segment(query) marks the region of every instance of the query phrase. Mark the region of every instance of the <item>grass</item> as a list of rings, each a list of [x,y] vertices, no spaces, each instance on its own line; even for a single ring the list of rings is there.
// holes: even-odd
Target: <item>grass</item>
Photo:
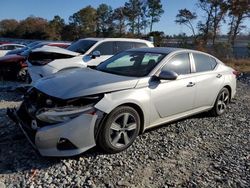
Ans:
[[[226,59],[222,60],[225,64],[231,67],[240,72],[242,72],[246,73],[246,72],[250,73],[250,59]]]

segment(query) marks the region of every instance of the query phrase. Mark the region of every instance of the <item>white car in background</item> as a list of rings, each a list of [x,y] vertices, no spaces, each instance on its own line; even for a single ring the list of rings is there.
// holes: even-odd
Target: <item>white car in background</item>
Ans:
[[[55,73],[59,71],[63,71],[68,69],[77,68],[94,67],[98,65],[105,60],[117,53],[123,51],[134,48],[155,47],[150,41],[138,39],[118,38],[87,38],[85,39],[81,39],[77,41],[70,46],[66,49],[60,49],[60,48],[44,46],[44,47],[33,50],[29,57],[27,61],[28,65],[28,71],[30,76],[32,80],[32,84],[36,82],[39,79],[50,75]]]
[[[24,48],[25,46],[26,45],[18,44],[4,44],[0,45],[0,57],[5,56],[6,53],[12,50]]]

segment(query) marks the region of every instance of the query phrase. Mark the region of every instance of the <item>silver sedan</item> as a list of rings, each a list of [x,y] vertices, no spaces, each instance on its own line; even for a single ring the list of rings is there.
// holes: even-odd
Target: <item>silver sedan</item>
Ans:
[[[215,116],[221,115],[226,112],[229,102],[236,94],[236,72],[216,58],[208,54],[192,50],[169,48],[146,48],[144,49],[134,49],[119,53],[99,65],[94,69],[87,68],[68,70],[39,80],[33,88],[26,95],[23,102],[18,110],[8,109],[8,115],[18,124],[34,147],[44,156],[70,156],[80,154],[98,144],[105,152],[112,153],[123,151],[131,145],[139,134],[150,128],[202,112],[209,111]]]

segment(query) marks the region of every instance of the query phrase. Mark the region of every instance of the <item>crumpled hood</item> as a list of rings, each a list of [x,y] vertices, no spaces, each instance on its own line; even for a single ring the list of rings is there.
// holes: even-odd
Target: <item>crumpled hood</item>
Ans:
[[[134,88],[138,82],[138,78],[132,77],[121,76],[107,73],[95,70],[88,68],[76,68],[78,69],[67,70],[39,80],[35,83],[34,87],[40,91],[50,96],[63,99],[68,99],[85,96],[102,93],[120,90]]]
[[[32,50],[32,52],[45,52],[54,53],[67,55],[76,56],[80,55],[80,53],[78,53],[62,48],[61,48],[54,46],[45,46],[47,45],[43,46],[43,47]]]

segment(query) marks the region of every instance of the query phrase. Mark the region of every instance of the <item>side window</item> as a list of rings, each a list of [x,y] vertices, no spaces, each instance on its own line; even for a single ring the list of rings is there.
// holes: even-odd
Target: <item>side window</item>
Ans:
[[[119,58],[108,65],[107,68],[111,68],[116,67],[114,68],[121,67],[129,67],[134,65],[135,61],[136,60],[130,57],[132,56],[128,55],[126,55],[124,56],[120,58]]]
[[[173,71],[180,75],[189,74],[191,71],[191,69],[189,55],[188,53],[181,53],[183,54],[179,54],[175,56],[167,62],[165,66],[164,65],[163,70],[168,70]]]
[[[0,50],[12,50],[13,48],[13,46],[5,45],[7,46],[4,46],[0,47]]]
[[[193,53],[194,60],[196,69],[196,72],[200,72],[209,71],[213,70],[217,64],[216,60],[206,55],[195,53]]]
[[[136,43],[138,42],[134,43],[134,47],[137,48],[144,48],[148,47],[147,44],[143,43]]]
[[[158,55],[160,54],[148,53],[147,53],[142,60],[142,63],[140,64],[145,65],[152,64],[156,64],[156,62],[159,62],[159,59],[157,59],[162,57]]]
[[[121,42],[116,42],[116,48],[115,53],[116,53],[130,49],[134,48],[133,47],[133,43],[131,42],[125,42],[119,41]]]
[[[93,51],[100,51],[101,55],[113,55],[114,53],[114,42],[104,42],[102,43],[96,47]]]
[[[9,45],[10,46],[6,46],[6,50],[11,50],[15,49],[15,46]]]
[[[15,48],[16,49],[20,49],[24,47],[16,45]]]

